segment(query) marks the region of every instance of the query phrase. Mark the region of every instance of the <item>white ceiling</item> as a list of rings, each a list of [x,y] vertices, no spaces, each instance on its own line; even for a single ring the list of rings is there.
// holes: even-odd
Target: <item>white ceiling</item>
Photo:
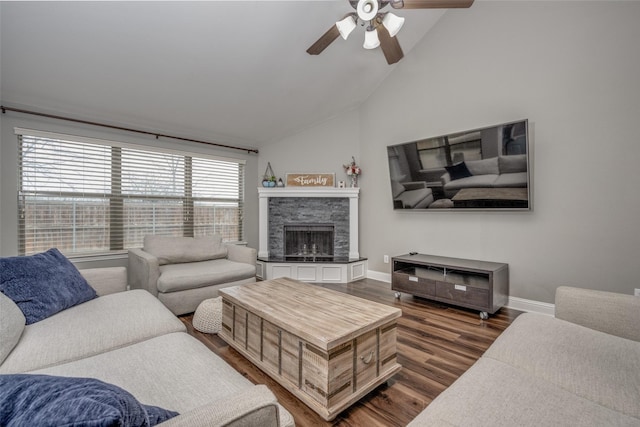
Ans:
[[[139,2],[1,2],[1,92],[3,104],[90,120],[96,120],[224,143],[256,147],[292,134],[359,105],[372,93],[396,65],[388,66],[380,49],[369,51],[362,48],[364,28],[359,26],[345,42],[340,37],[319,56],[309,56],[305,50],[338,19],[353,10],[346,0],[308,1],[262,1]],[[414,46],[443,14],[443,10],[402,10],[394,12],[407,19],[398,37],[406,57]]]

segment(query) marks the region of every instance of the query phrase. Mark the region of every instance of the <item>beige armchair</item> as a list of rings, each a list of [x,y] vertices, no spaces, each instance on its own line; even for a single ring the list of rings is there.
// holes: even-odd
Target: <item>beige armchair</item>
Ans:
[[[392,193],[394,201],[394,209],[422,209],[426,208],[435,200],[431,189],[427,187],[427,183],[425,181],[403,182],[392,181]]]
[[[195,238],[187,237],[168,237],[149,235],[144,238],[143,248],[129,250],[128,278],[130,287],[145,289],[154,295],[175,314],[179,315],[193,312],[203,300],[218,296],[218,290],[224,287],[256,282],[256,250],[245,246],[222,243],[220,235]]]

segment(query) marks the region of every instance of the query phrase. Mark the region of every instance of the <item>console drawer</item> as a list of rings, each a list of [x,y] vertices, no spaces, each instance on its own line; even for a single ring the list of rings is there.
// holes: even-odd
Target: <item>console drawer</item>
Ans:
[[[414,274],[410,274],[406,272],[393,272],[392,289],[398,291],[420,296],[436,296],[436,281],[431,279],[425,278]]]
[[[489,307],[489,291],[486,289],[482,289],[469,286],[443,282],[436,282],[436,297],[442,300],[445,299],[449,300],[454,303],[458,303],[464,305],[470,305],[476,307]]]

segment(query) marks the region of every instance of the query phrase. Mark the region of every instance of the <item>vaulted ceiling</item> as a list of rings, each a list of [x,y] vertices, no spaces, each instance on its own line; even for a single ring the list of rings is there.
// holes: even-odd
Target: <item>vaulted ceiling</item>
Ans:
[[[140,2],[1,2],[0,94],[5,105],[31,108],[40,111],[176,134],[218,142],[258,147],[314,125],[360,105],[399,64],[388,66],[380,49],[368,50],[362,48],[364,28],[358,27],[345,42],[340,37],[319,56],[309,56],[305,50],[337,20],[352,10],[346,0],[308,1],[261,1]],[[413,48],[443,14],[443,10],[401,10],[394,13],[407,19],[398,36],[407,61]]]

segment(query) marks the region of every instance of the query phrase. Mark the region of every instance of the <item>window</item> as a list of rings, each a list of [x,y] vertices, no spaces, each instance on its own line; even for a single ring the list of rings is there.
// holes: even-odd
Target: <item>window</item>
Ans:
[[[129,248],[141,247],[145,234],[173,236],[199,236],[221,234],[224,241],[242,241],[243,235],[244,161],[209,157],[202,155],[138,148],[120,143],[17,129],[19,146],[19,179],[18,183],[19,247],[20,254],[28,255],[56,247],[68,255],[83,255],[125,251]]]
[[[417,147],[421,163],[422,169],[428,170],[429,169],[442,168],[465,161],[482,159],[481,138],[480,132],[472,132],[468,133],[427,139],[417,142]]]

